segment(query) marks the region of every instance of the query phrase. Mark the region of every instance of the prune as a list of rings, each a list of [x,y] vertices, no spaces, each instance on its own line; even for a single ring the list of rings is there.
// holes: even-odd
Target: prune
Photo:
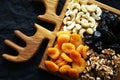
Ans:
[[[97,31],[95,31],[93,35],[95,40],[98,39],[102,38],[101,37],[101,32]]]
[[[114,14],[109,17],[110,21],[114,21],[119,17],[115,14]]]
[[[103,42],[101,41],[99,41],[95,43],[94,46],[95,51],[100,52],[103,50]]]
[[[120,34],[120,21],[116,21],[116,23],[115,21],[112,27],[111,25],[111,29],[116,35]]]
[[[103,21],[97,26],[96,30],[101,32],[108,31],[109,31],[109,30],[108,26],[107,26],[105,21]]]
[[[109,10],[106,10],[102,12],[101,19],[104,20],[109,13]]]
[[[84,40],[84,42],[88,45],[92,44],[93,42],[93,36],[90,34],[86,34]]]
[[[85,39],[92,39],[94,37],[90,34],[89,34],[85,36]]]
[[[102,38],[103,42],[107,44],[109,43],[109,44],[117,41],[117,37],[115,36],[113,32],[109,31],[105,32],[105,31],[101,34],[103,35]]]
[[[85,37],[84,42],[92,48],[94,48],[92,49],[98,53],[101,53],[101,49],[102,50],[106,48],[110,48],[114,49],[117,53],[119,52],[120,54],[120,31],[119,33],[120,29],[120,20],[119,20],[117,15],[115,14],[110,13],[107,9],[106,11],[103,11],[101,16],[101,20],[100,20],[95,32],[94,31],[93,35],[87,35],[86,33]]]
[[[113,23],[117,20],[118,20],[118,16],[116,14],[112,14],[108,11],[104,11],[102,14],[101,19],[101,21],[106,21],[107,26],[108,25],[111,25]]]
[[[109,45],[109,49],[110,48],[116,51],[117,52],[119,52],[120,50],[120,44],[116,43]]]
[[[87,45],[91,45],[93,42],[93,40],[89,39],[91,40],[86,40],[84,41]]]

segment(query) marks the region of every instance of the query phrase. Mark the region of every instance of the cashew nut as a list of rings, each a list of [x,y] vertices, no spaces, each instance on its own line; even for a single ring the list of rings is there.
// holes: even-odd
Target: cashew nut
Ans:
[[[84,13],[83,12],[79,12],[77,15],[75,20],[77,24],[78,23],[79,25],[81,17]]]
[[[75,13],[71,11],[69,16],[70,16],[72,20],[74,20],[76,15],[75,14]]]
[[[76,15],[78,13],[78,9],[74,9],[72,12],[74,12],[72,13]]]
[[[100,16],[102,13],[102,11],[100,7],[97,7],[96,12],[97,14],[95,15]]]
[[[74,0],[71,0],[68,4],[67,8],[68,10],[71,9],[71,6],[74,2]]]
[[[96,28],[98,25],[97,21],[95,25],[93,28],[94,31],[96,31]]]
[[[94,27],[96,22],[94,18],[92,17],[88,17],[88,19],[91,23],[91,27]]]
[[[79,33],[83,39],[84,36],[83,35],[86,31],[86,30],[82,28],[82,29],[79,30]]]
[[[102,14],[102,10],[98,6],[94,4],[90,5],[86,5],[88,1],[89,0],[71,0],[71,2],[69,4],[67,9],[68,9],[66,13],[65,12],[66,17],[64,18],[63,22],[65,25],[63,28],[64,31],[71,31],[71,32],[80,34],[82,37],[83,39],[84,35],[83,37],[84,32],[86,32],[90,34],[93,34],[94,31],[96,31],[96,27],[98,26],[98,22],[97,24],[96,20],[100,20],[101,19],[100,15]],[[80,3],[82,4],[79,4]]]
[[[86,32],[89,34],[93,34],[93,32],[94,32],[92,28],[87,28]]]
[[[90,12],[95,12],[97,8],[97,5],[91,4],[93,5],[86,5],[86,9]]]
[[[80,24],[76,24],[75,27],[78,31],[79,30],[81,29],[81,25]]]
[[[100,20],[101,19],[100,16],[102,14],[102,10],[98,7],[97,7],[96,11],[92,13],[92,18],[93,16],[96,20]]]
[[[65,16],[69,16],[71,10],[70,9],[66,11]]]
[[[69,20],[71,20],[71,18],[70,17],[66,17],[63,19],[63,23],[66,25]]]
[[[63,26],[63,31],[68,31],[67,26]]]
[[[74,28],[76,23],[74,21],[71,25],[67,26],[68,31],[69,30]]]
[[[72,4],[70,9],[73,10],[74,9],[78,9],[80,12],[81,8],[79,3],[74,3]]]
[[[87,4],[88,2],[88,0],[79,0],[80,4]]]
[[[101,17],[96,15],[94,11],[92,14],[92,17],[96,20],[100,20],[101,18]]]
[[[75,28],[73,28],[72,32],[75,33],[77,33],[79,31]]]
[[[91,27],[92,24],[88,22],[88,20],[84,18],[82,18],[80,22],[81,22],[81,25],[85,28]]]
[[[86,13],[87,12],[88,12],[86,8],[86,5],[82,4],[81,6],[81,10]]]
[[[69,15],[70,16],[68,16],[63,19],[63,23],[66,25],[70,25],[75,19],[75,14],[72,12],[70,12]]]

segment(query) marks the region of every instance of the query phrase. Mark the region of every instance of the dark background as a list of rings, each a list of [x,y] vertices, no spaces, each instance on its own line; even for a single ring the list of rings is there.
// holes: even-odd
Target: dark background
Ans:
[[[8,46],[4,44],[4,40],[7,39],[11,40],[16,43],[20,45],[21,46],[25,46],[25,43],[14,34],[14,30],[18,29],[19,30],[26,34],[26,35],[31,36],[35,33],[36,29],[35,29],[33,24],[36,22],[37,23],[44,26],[46,28],[52,30],[54,30],[50,28],[54,25],[44,23],[44,22],[38,20],[37,17],[40,14],[44,14],[45,10],[45,8],[43,4],[39,2],[35,2],[31,0],[0,0],[0,80],[63,80],[59,78],[44,71],[38,68],[38,66],[42,57],[44,49],[46,45],[47,44],[42,44],[43,47],[40,47],[36,54],[28,61],[24,63],[16,63],[10,62],[2,58],[2,54],[4,53],[8,53],[12,55],[17,55],[17,52]],[[120,0],[98,0],[104,3],[114,7],[120,9]],[[64,0],[60,0],[59,6],[57,10],[57,13],[59,13],[61,9],[63,4],[64,4]]]

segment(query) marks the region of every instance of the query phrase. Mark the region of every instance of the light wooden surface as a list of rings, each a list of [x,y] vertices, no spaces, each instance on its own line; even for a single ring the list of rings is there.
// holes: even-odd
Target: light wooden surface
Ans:
[[[37,29],[36,33],[32,36],[29,37],[24,34],[18,30],[15,30],[15,34],[26,42],[26,46],[24,47],[22,47],[9,40],[5,40],[5,43],[9,46],[10,46],[16,50],[18,51],[18,55],[17,56],[13,56],[9,54],[3,54],[2,56],[6,59],[13,62],[24,62],[28,60],[35,54],[42,42],[44,38],[47,38],[51,40],[51,44],[52,44],[55,38],[55,37],[54,33],[48,30],[37,24],[35,24],[35,28]]]

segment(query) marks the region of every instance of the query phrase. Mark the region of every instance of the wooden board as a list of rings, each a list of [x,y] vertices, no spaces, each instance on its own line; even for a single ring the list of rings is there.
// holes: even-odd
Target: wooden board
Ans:
[[[39,67],[40,68],[44,70],[49,72],[47,68],[45,66],[44,62],[48,57],[47,52],[47,48],[52,47],[54,44],[56,37],[56,31],[57,33],[60,29],[62,24],[62,21],[64,17],[66,10],[67,5],[69,1],[70,0],[66,0],[65,4],[62,10],[60,15],[57,15],[56,12],[57,7],[59,0],[40,0],[41,1],[45,4],[46,10],[45,14],[44,15],[40,15],[39,14],[38,19],[54,24],[55,24],[55,28],[54,31],[50,31],[37,24],[35,24],[36,29],[37,29],[36,33],[32,36],[27,36],[18,30],[15,30],[15,34],[21,38],[26,42],[26,46],[24,47],[22,47],[9,40],[5,40],[5,43],[13,48],[18,51],[19,54],[17,56],[13,56],[8,54],[3,54],[3,57],[8,60],[14,62],[24,62],[30,59],[36,52],[44,39],[49,39],[49,42],[47,46],[41,61]],[[91,0],[89,0],[90,5],[91,4],[93,3],[97,5],[103,9],[105,9],[109,10],[114,13],[115,13],[120,16],[120,10],[118,10],[107,5],[101,3],[97,1]],[[63,79],[68,80],[72,80],[71,78],[65,75],[62,75],[58,73],[52,73],[51,71],[51,73],[63,78]],[[38,1],[40,1],[38,0],[36,0]]]
[[[48,70],[47,69],[45,66],[44,62],[47,58],[48,56],[46,52],[45,50],[45,52],[39,66],[40,68],[46,71],[58,76],[64,79],[65,80],[74,80],[76,79],[72,79],[69,77],[68,76],[57,73],[53,73]],[[94,0],[89,0],[89,4],[95,4],[102,8],[103,9],[111,11],[111,12],[116,14],[120,16],[120,10],[114,8],[99,2]],[[78,78],[77,80],[79,80]]]

